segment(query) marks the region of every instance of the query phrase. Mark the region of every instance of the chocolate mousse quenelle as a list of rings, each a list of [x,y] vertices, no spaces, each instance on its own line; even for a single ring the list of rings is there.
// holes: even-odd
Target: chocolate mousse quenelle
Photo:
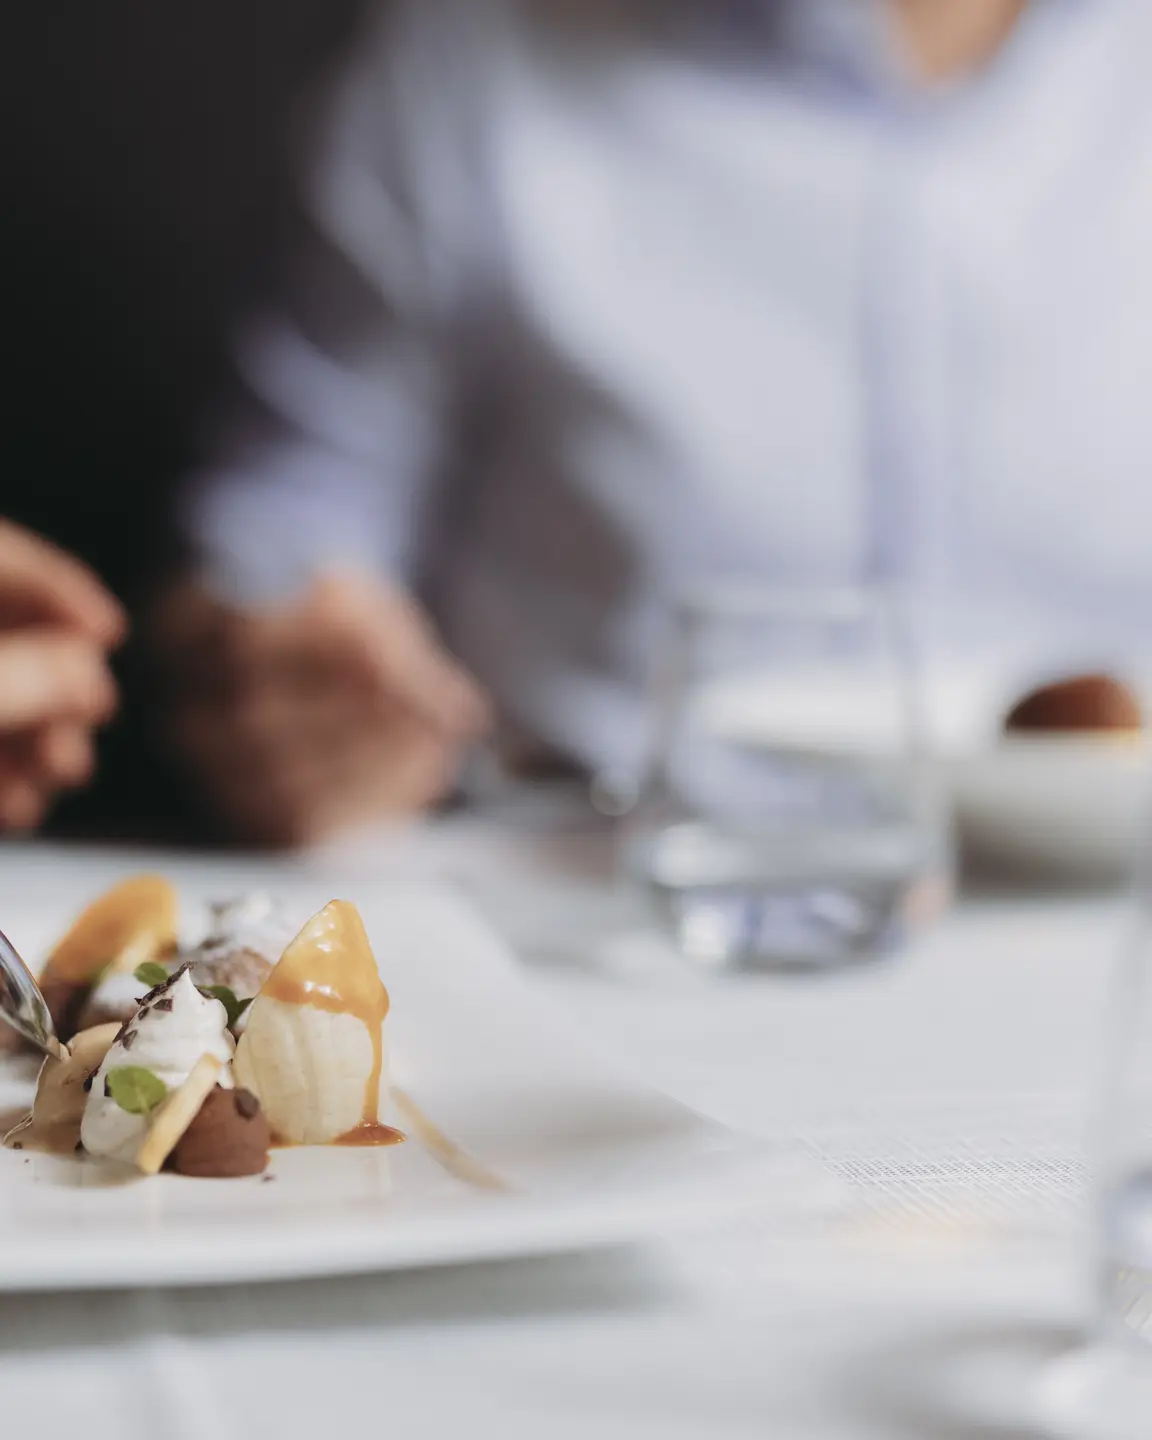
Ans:
[[[389,1097],[385,1023],[390,1004],[358,912],[349,903],[335,900],[305,925],[272,967],[261,953],[278,921],[273,907],[262,902],[218,909],[214,934],[171,973],[162,961],[145,962],[135,973],[131,1013],[122,1024],[91,1027],[73,1037],[66,1058],[45,1060],[31,1114],[4,1139],[9,1148],[85,1154],[154,1175],[164,1167],[190,1176],[227,1178],[259,1174],[267,1167],[271,1143],[381,1145],[405,1138],[381,1121]],[[249,1006],[225,980],[258,991]]]

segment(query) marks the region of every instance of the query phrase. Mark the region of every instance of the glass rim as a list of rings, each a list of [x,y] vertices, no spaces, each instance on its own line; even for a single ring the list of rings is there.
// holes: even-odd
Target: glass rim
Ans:
[[[896,587],[886,582],[792,583],[777,585],[756,580],[705,579],[684,587],[674,597],[672,609],[680,618],[748,620],[777,617],[782,618],[851,621],[891,611],[896,595]]]

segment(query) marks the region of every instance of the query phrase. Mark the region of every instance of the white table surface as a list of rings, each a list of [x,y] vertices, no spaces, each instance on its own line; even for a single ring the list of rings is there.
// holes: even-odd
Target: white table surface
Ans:
[[[346,894],[383,877],[449,878],[468,892],[521,953],[533,983],[576,1019],[603,1050],[693,1106],[751,1131],[796,1133],[847,1177],[854,1203],[837,1221],[785,1234],[754,1221],[628,1250],[413,1274],[207,1291],[0,1297],[0,1436],[23,1436],[42,1424],[92,1440],[202,1440],[238,1436],[440,1436],[779,1437],[783,1440],[958,1439],[1033,1435],[1015,1415],[1038,1361],[1067,1345],[1088,1312],[1080,1156],[1110,975],[1126,915],[1116,901],[1051,897],[968,900],[896,962],[814,982],[697,976],[626,934],[632,912],[604,891],[605,849],[597,838],[510,834],[477,820],[456,820],[361,840],[283,868],[330,871]],[[42,846],[0,848],[0,893],[42,875],[54,856]],[[1003,1167],[997,1184],[965,1179],[965,1158],[978,1150]],[[124,854],[91,853],[93,886]],[[150,855],[176,878],[197,860]]]

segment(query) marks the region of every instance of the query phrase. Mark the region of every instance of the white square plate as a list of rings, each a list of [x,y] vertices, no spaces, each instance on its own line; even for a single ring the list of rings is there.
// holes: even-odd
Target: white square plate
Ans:
[[[458,898],[440,888],[382,888],[352,895],[363,913],[390,995],[395,1078],[439,1136],[409,1110],[392,1118],[413,1137],[409,1144],[382,1150],[303,1149],[275,1151],[267,1178],[207,1182],[170,1175],[126,1179],[93,1162],[0,1150],[0,1290],[213,1283],[370,1271],[559,1251],[653,1237],[751,1206],[794,1214],[826,1200],[824,1176],[791,1148],[743,1137],[604,1067],[537,999],[502,945]],[[74,911],[118,875],[105,865],[63,861],[0,882],[5,929],[30,961],[38,957]],[[172,873],[192,906],[273,881],[304,916],[333,896],[291,872],[263,874],[256,867],[200,865]],[[28,1103],[32,1070],[0,1063],[0,1110]]]

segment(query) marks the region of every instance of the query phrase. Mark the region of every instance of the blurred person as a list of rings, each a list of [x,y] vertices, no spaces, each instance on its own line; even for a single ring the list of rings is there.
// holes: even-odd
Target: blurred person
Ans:
[[[124,617],[118,604],[84,564],[42,538],[10,522],[0,520],[0,829],[23,830],[38,825],[57,794],[87,782],[94,767],[93,732],[115,709],[116,690],[108,665],[108,655],[123,637]]]
[[[687,579],[710,574],[825,581],[894,577],[961,617],[977,596],[1027,608],[1041,594],[1072,598],[1073,623],[1102,609],[1148,615],[1152,458],[1152,293],[1146,259],[1152,224],[1152,6],[1108,0],[415,0],[386,6],[339,77],[309,170],[309,231],[288,271],[280,308],[247,328],[236,355],[248,392],[189,491],[186,520],[196,563],[159,618],[185,751],[230,821],[245,834],[288,843],[431,803],[449,787],[464,749],[495,712],[503,734],[591,769],[629,772],[643,749],[643,684],[662,606]]]

